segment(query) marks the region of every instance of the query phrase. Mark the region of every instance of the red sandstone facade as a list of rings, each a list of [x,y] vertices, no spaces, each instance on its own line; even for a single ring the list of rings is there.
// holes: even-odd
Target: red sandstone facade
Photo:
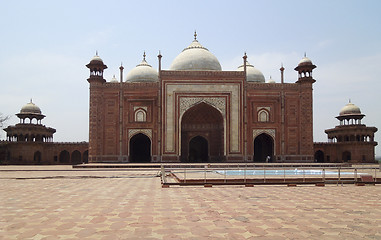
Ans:
[[[103,77],[103,72],[107,67],[97,55],[87,66],[90,70],[88,81],[90,85],[89,154],[89,162],[264,162],[269,159],[275,162],[314,162],[313,129],[312,86],[315,81],[312,77],[312,70],[316,67],[307,57],[303,58],[295,69],[300,76],[292,83],[270,83],[249,81],[247,69],[246,54],[244,58],[244,71],[201,70],[197,69],[185,70],[161,70],[161,55],[159,55],[159,68],[157,81],[147,81],[143,79],[136,81],[124,81],[122,66],[119,82],[107,82]],[[192,43],[197,45],[188,47],[182,51],[203,48],[196,40]],[[144,61],[136,67],[150,66]]]
[[[145,60],[145,53],[142,63],[128,73],[125,81],[123,77],[123,66],[120,67],[120,82],[115,79],[108,83],[103,77],[103,71],[108,68],[99,57],[95,56],[87,66],[91,70],[88,80],[90,87],[89,143],[53,143],[53,135],[56,130],[42,125],[41,120],[45,117],[37,106],[31,102],[22,108],[17,115],[20,119],[20,123],[4,129],[7,133],[7,141],[0,141],[0,164],[76,164],[84,162],[263,162],[349,162],[357,163],[374,162],[374,149],[377,144],[373,139],[377,128],[361,124],[361,120],[364,116],[358,107],[349,104],[343,108],[338,117],[340,125],[327,131],[329,143],[313,143],[313,118],[312,99],[313,83],[312,72],[315,67],[309,59],[304,57],[295,69],[299,74],[294,83],[283,83],[283,67],[281,67],[281,83],[265,82],[263,74],[248,63],[246,54],[242,65],[235,71],[222,71],[217,59],[205,48],[198,43],[195,36],[194,42],[177,57],[169,70],[161,70],[161,55],[158,56],[159,68],[157,73]]]

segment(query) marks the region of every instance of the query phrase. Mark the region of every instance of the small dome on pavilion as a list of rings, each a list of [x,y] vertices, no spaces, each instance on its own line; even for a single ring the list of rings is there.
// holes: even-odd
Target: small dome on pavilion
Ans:
[[[263,74],[260,70],[256,68],[247,61],[246,62],[246,78],[248,82],[256,82],[265,83],[265,78]],[[244,71],[244,65],[242,65],[238,67],[239,72],[240,71]]]
[[[96,52],[96,55],[91,59],[90,64],[94,64],[98,63],[99,64],[103,64],[103,60],[98,56],[98,52]]]
[[[127,74],[126,79],[127,82],[151,82],[158,81],[158,72],[154,69],[153,69],[151,65],[148,64],[145,58],[146,57],[145,53],[144,53],[142,62],[139,64]]]
[[[340,116],[351,115],[361,115],[361,111],[359,107],[354,104],[350,102],[348,104],[341,109],[339,114]]]
[[[304,54],[304,57],[299,61],[298,66],[300,66],[313,65],[312,61],[307,57],[306,58],[306,54]]]
[[[29,103],[23,106],[20,111],[21,114],[42,114],[40,108],[32,102],[32,98]]]

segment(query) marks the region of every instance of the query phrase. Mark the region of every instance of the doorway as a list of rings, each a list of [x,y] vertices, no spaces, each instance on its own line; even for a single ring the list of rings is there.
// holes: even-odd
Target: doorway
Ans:
[[[149,138],[145,135],[141,133],[134,135],[130,140],[130,151],[129,162],[140,163],[144,163],[151,162],[151,142]]]
[[[274,145],[272,137],[267,134],[263,133],[262,133],[255,138],[254,143],[254,162],[269,162],[271,161],[273,157],[274,151],[273,152]]]

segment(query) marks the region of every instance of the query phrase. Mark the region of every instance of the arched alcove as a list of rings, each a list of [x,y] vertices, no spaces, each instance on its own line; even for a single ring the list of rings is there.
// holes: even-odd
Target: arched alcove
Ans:
[[[273,138],[269,135],[265,133],[263,133],[259,135],[254,139],[254,162],[266,162],[266,160],[269,156],[271,160],[272,159],[274,152],[274,145]]]
[[[212,106],[204,102],[202,102],[190,108],[183,114],[181,122],[181,161],[186,162],[193,161],[195,160],[188,157],[193,156],[190,152],[190,141],[194,138],[200,145],[202,141],[201,138],[196,138],[198,136],[204,138],[208,147],[209,157],[207,158],[202,158],[203,162],[209,161],[214,162],[219,162],[223,160],[224,156],[224,128],[223,117],[219,110]]]
[[[131,137],[131,138],[129,142],[130,150],[129,161],[131,162],[140,163],[151,162],[151,140],[145,135],[141,133],[139,133]]]

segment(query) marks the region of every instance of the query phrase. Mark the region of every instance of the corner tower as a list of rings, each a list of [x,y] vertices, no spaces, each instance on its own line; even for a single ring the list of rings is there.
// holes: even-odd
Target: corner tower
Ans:
[[[99,155],[101,150],[102,144],[102,137],[98,135],[102,132],[102,125],[100,119],[99,119],[102,115],[103,108],[102,105],[103,101],[102,94],[102,86],[106,81],[103,77],[103,73],[107,66],[103,62],[103,60],[98,56],[98,52],[96,54],[86,66],[90,71],[90,77],[86,80],[90,83],[89,105],[90,103],[89,110],[89,162],[96,161],[93,157]]]
[[[296,82],[299,86],[299,96],[300,102],[299,106],[300,120],[300,137],[298,138],[299,154],[305,156],[305,160],[313,160],[313,102],[313,88],[312,86],[315,81],[312,76],[313,69],[317,68],[308,57],[304,56],[298,64],[298,65],[295,69],[298,73],[298,79]]]

